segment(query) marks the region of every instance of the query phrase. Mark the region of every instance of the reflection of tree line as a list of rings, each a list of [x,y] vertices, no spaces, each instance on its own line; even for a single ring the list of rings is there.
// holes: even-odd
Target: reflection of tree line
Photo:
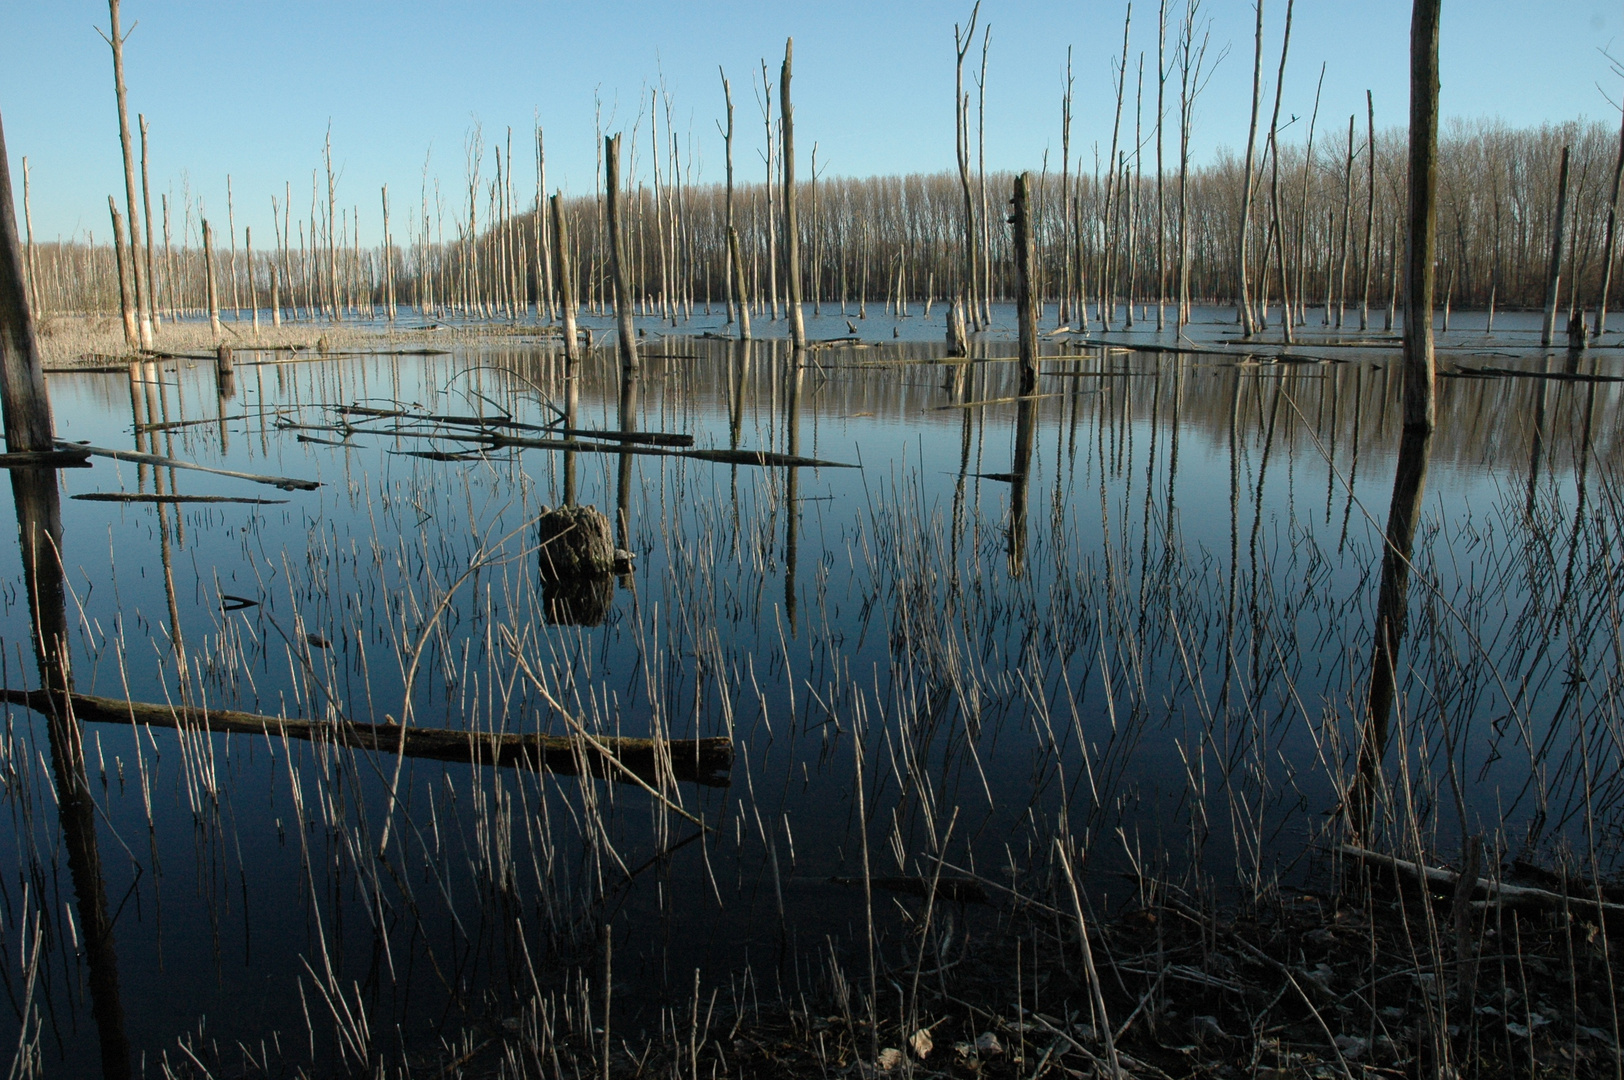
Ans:
[[[1232,419],[1243,433],[1264,433],[1280,390],[1288,393],[1322,446],[1343,464],[1343,454],[1396,447],[1403,427],[1398,363],[1217,365],[1171,354],[1043,356],[1043,371],[1066,373],[1040,377],[1039,393],[1084,390],[1104,397],[1100,412],[1115,447],[1121,424],[1168,421],[1168,395],[1157,395],[1149,384],[1158,377],[1180,379],[1179,423],[1186,437],[1203,438],[1214,448],[1227,445]],[[1507,377],[1441,379],[1433,453],[1438,459],[1467,467],[1497,464],[1526,447],[1542,426],[1545,445],[1558,461],[1570,461],[1583,426],[1584,402],[1594,399],[1603,411],[1621,396],[1617,385]],[[814,352],[813,373],[820,383],[808,406],[818,415],[838,418],[871,413],[875,419],[924,428],[962,426],[964,417],[936,406],[962,398],[960,383],[969,376],[963,364],[945,382],[919,361],[942,359],[939,346],[906,345],[853,351],[831,349]],[[734,391],[736,364],[732,343],[695,339],[669,339],[662,353],[646,357],[646,366],[661,380],[680,372],[685,407],[700,415],[726,417],[732,438],[739,438],[757,397],[741,402]],[[579,394],[583,410],[612,412],[620,390],[617,371],[600,351],[582,364]],[[495,360],[541,385],[559,386],[561,369],[550,349],[498,353]],[[1020,377],[1012,356],[1005,361],[974,365],[979,398],[1016,396]],[[1291,423],[1276,425],[1281,453],[1316,457],[1314,438],[1293,415]],[[1597,425],[1591,436],[1593,452],[1601,462],[1624,464],[1624,444],[1611,425]],[[1064,397],[1037,401],[1039,420],[1070,422]],[[753,355],[771,361],[788,352],[787,342],[753,341]],[[1599,356],[1578,360],[1577,374],[1604,373]],[[978,357],[1001,346],[977,345]]]

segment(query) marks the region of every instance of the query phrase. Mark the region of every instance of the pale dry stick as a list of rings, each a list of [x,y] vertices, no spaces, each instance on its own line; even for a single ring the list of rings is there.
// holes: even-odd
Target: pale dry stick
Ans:
[[[1064,843],[1057,836],[1055,843],[1074,903],[1085,967],[1089,980],[1091,997],[1100,1022],[1100,1030],[1105,1039],[1110,1076],[1115,1080],[1120,1080],[1124,1075],[1118,1057],[1102,992],[1101,982],[1095,964],[1080,896],[1069,854]]]
[[[877,1064],[879,1059],[878,1014],[877,988],[878,976],[875,954],[875,933],[865,791],[863,773],[863,727],[861,720],[865,696],[860,694],[856,702],[856,716],[854,720],[854,748],[858,822],[860,831],[863,866],[864,902],[867,933],[867,948],[870,982],[870,1012],[871,1060]]]
[[[424,649],[455,594],[468,579],[493,561],[487,556],[487,552],[500,549],[513,537],[534,527],[540,516],[532,516],[497,540],[494,545],[483,544],[473,555],[467,568],[448,588],[426,621],[410,651],[410,660],[403,675],[403,697],[400,724],[403,729],[410,725],[413,708],[413,687]],[[406,757],[403,752],[397,754],[395,768],[389,787],[389,799],[385,815],[383,833],[376,857],[382,862],[387,849],[398,799],[399,781]],[[522,558],[540,550],[540,546],[523,550],[513,557]]]

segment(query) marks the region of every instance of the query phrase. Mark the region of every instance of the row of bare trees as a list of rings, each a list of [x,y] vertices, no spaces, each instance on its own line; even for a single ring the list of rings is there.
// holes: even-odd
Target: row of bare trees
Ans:
[[[546,179],[541,137],[536,133],[534,196],[517,195],[511,131],[487,181],[482,138],[470,137],[466,189],[455,206],[427,185],[415,213],[391,217],[387,188],[377,209],[391,243],[360,244],[360,206],[340,207],[319,171],[312,174],[310,216],[293,219],[290,186],[273,203],[277,223],[269,245],[229,223],[216,270],[225,317],[324,318],[391,315],[403,304],[438,314],[493,318],[556,315],[549,231],[535,211]],[[1445,306],[1541,308],[1549,300],[1563,150],[1569,158],[1557,300],[1561,309],[1596,307],[1604,283],[1617,134],[1598,124],[1571,123],[1519,129],[1479,121],[1455,125],[1439,142],[1438,282]],[[1117,175],[1043,171],[1034,178],[1033,213],[1039,293],[1071,325],[1131,326],[1165,303],[1168,320],[1177,318],[1183,282],[1189,302],[1236,302],[1235,242],[1245,208],[1246,166],[1229,153],[1168,183],[1138,168],[1138,147],[1118,157]],[[1263,176],[1278,213],[1263,214],[1248,235],[1248,291],[1255,320],[1278,327],[1283,272],[1296,321],[1390,327],[1401,276],[1407,181],[1404,130],[1376,131],[1367,116],[1351,118],[1348,136],[1266,148],[1252,167],[1253,185]],[[875,302],[898,314],[965,292],[981,319],[1013,290],[1008,231],[1000,220],[983,230],[978,187],[963,171],[948,174],[855,178],[810,177],[797,182],[799,258],[806,303],[860,315]],[[734,182],[731,197],[722,185],[695,184],[674,138],[656,138],[664,160],[627,171],[639,177],[625,197],[629,275],[641,315],[678,320],[728,296],[727,224],[737,228],[745,290],[756,317],[781,318],[786,301],[780,184]],[[120,311],[119,254],[96,235],[42,243],[32,236],[25,170],[28,284],[39,311]],[[142,259],[153,312],[169,318],[207,311],[202,213],[188,197],[172,222],[173,197],[164,194]],[[611,306],[601,194],[564,201],[576,242],[578,302],[598,313]],[[985,178],[991,214],[998,214],[1013,176],[994,172]],[[969,245],[964,228],[967,189],[972,223]]]

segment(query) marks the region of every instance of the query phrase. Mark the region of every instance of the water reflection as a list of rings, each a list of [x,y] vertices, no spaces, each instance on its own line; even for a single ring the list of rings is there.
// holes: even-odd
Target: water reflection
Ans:
[[[1406,429],[1401,442],[1384,539],[1373,637],[1374,643],[1355,790],[1351,797],[1353,835],[1367,841],[1375,824],[1383,757],[1386,753],[1398,679],[1399,654],[1408,627],[1410,582],[1416,529],[1424,497],[1433,433]]]
[[[1236,849],[1251,879],[1298,858],[1348,790],[1369,807],[1405,733],[1385,717],[1433,721],[1426,687],[1476,683],[1473,717],[1511,708],[1415,608],[1435,588],[1514,615],[1480,647],[1527,691],[1514,708],[1549,720],[1564,748],[1570,715],[1605,708],[1601,686],[1560,684],[1569,659],[1604,652],[1576,601],[1608,558],[1593,538],[1618,520],[1604,483],[1620,462],[1613,384],[1478,378],[1447,381],[1430,448],[1399,440],[1393,385],[1377,364],[1221,366],[1184,356],[1101,352],[1049,359],[1036,399],[961,409],[1014,394],[1018,373],[999,343],[975,339],[967,361],[943,365],[940,344],[820,349],[804,368],[774,344],[663,338],[640,376],[622,377],[608,349],[571,363],[547,342],[443,357],[356,358],[239,372],[233,407],[208,369],[57,381],[69,438],[132,422],[138,447],[214,465],[320,478],[329,486],[274,508],[64,505],[75,535],[122,541],[76,554],[86,577],[119,585],[86,590],[76,661],[119,694],[118,649],[143,657],[126,675],[135,701],[164,701],[182,685],[198,705],[309,717],[332,699],[350,716],[401,716],[400,640],[423,643],[412,713],[454,730],[568,731],[513,666],[520,656],[594,732],[734,737],[750,780],[723,794],[660,786],[661,795],[412,758],[401,774],[398,844],[377,860],[376,824],[395,761],[258,737],[179,738],[109,729],[109,756],[154,743],[163,750],[151,863],[166,857],[165,926],[203,928],[185,964],[250,921],[223,906],[219,875],[239,874],[256,907],[253,964],[218,975],[224,994],[263,996],[265,1013],[218,1019],[212,986],[174,992],[175,1013],[209,1015],[227,1039],[271,1029],[306,1040],[299,994],[319,986],[379,1030],[437,1039],[477,1001],[533,1025],[537,993],[600,1001],[578,973],[608,959],[597,913],[615,910],[616,1031],[658,1026],[656,999],[703,971],[705,998],[753,947],[842,939],[862,913],[828,878],[849,875],[852,742],[861,716],[866,761],[879,763],[870,818],[896,874],[913,874],[946,847],[952,861],[1021,849],[1028,832],[1191,837],[1182,856],[1232,880]],[[609,618],[613,584],[566,618],[534,570],[481,552],[557,491],[567,504],[611,508],[616,545],[638,550],[637,599]],[[1507,820],[1526,825],[1532,799],[1516,802],[1536,753],[1512,754],[1516,731],[1462,730],[1456,756],[1484,781],[1466,796],[1475,815],[1505,795]],[[147,959],[155,921],[122,923],[137,1047],[170,1045],[180,1027],[152,1003],[169,978]],[[449,443],[444,417],[497,409],[553,448],[491,447],[473,461],[389,453]],[[318,426],[354,400],[403,415],[354,418],[347,447],[302,443],[263,417]],[[686,433],[721,462],[580,435],[558,448],[557,402],[567,430]],[[198,841],[186,796],[203,774],[230,810],[228,827]],[[284,647],[271,623],[318,627],[332,643],[318,671]],[[121,474],[147,493],[174,494],[176,472],[144,465]],[[142,803],[110,793],[103,809],[113,828],[144,824]],[[101,466],[64,480],[70,492],[116,488],[119,475]],[[1433,470],[1439,531],[1416,525],[1430,456]],[[708,842],[674,851],[696,816],[714,828],[725,800],[729,815]],[[187,491],[242,496],[243,485],[180,472]],[[756,452],[859,462],[864,471],[793,465]],[[1096,843],[1088,869],[1108,876],[1116,853]],[[121,544],[145,528],[161,559]],[[222,614],[219,592],[248,597],[254,605]],[[317,1013],[318,1045],[334,1046],[334,1023]],[[1390,499],[1387,530],[1363,513]]]
[[[11,476],[39,687],[30,700],[45,717],[61,835],[67,854],[85,960],[88,967],[92,1014],[99,1042],[102,1071],[107,1080],[123,1080],[131,1076],[131,1050],[125,1031],[113,921],[109,913],[96,830],[96,810],[87,770],[82,730],[67,695],[73,687],[63,566],[61,562],[62,528],[56,472],[48,470],[15,469]]]

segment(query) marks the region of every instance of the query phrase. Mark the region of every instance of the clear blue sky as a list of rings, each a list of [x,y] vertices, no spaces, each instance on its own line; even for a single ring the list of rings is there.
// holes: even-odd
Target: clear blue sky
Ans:
[[[583,194],[594,185],[594,94],[615,128],[629,128],[662,77],[702,180],[722,177],[720,64],[734,83],[742,175],[760,180],[763,127],[750,80],[765,56],[775,79],[786,35],[796,38],[795,98],[801,174],[815,140],[820,170],[849,175],[941,170],[952,166],[953,27],[971,5],[920,0],[825,0],[819,3],[491,0],[473,5],[407,0],[124,0],[130,103],[150,119],[153,188],[179,197],[184,182],[223,227],[227,173],[232,175],[238,227],[253,225],[258,247],[270,242],[270,199],[292,180],[294,214],[309,213],[310,181],[330,121],[342,205],[360,205],[363,240],[378,236],[379,187],[387,181],[396,207],[417,205],[426,153],[452,207],[463,184],[465,140],[476,118],[491,141],[514,129],[517,187],[527,204],[534,188],[530,134],[534,117],[545,127],[550,185]],[[23,155],[32,162],[35,237],[107,232],[106,195],[122,191],[109,51],[94,28],[107,26],[107,7],[92,0],[0,0],[0,102],[19,201]],[[1444,116],[1498,117],[1517,126],[1584,117],[1615,121],[1598,83],[1617,100],[1621,86],[1599,49],[1624,54],[1624,6],[1617,0],[1444,0],[1442,74]],[[992,26],[987,97],[988,168],[1040,168],[1045,149],[1058,170],[1066,46],[1074,46],[1074,156],[1112,137],[1112,60],[1121,46],[1122,0],[984,0],[981,18]],[[1307,117],[1322,60],[1327,64],[1320,130],[1363,112],[1365,88],[1375,92],[1378,125],[1402,124],[1407,106],[1408,1],[1299,0],[1283,112]],[[1249,0],[1209,0],[1214,53],[1230,46],[1198,107],[1195,158],[1244,144],[1249,103],[1253,7]],[[1147,53],[1147,124],[1153,115],[1156,2],[1134,4],[1130,69]],[[1286,0],[1267,0],[1266,73],[1272,82]],[[482,175],[495,175],[488,150]]]

